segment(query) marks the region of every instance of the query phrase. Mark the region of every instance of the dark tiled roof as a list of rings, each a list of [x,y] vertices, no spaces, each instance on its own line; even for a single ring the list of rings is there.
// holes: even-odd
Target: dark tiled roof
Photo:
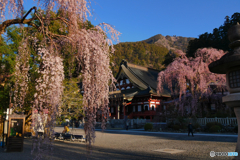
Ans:
[[[109,93],[110,98],[114,98],[115,94],[118,98],[119,97],[132,98],[133,97],[141,91],[139,88],[131,88],[133,89],[128,89],[124,90],[114,91]]]
[[[115,94],[118,97],[133,98],[135,96],[139,96],[146,95],[155,94],[157,93],[153,91],[151,87],[148,87],[148,88],[144,90],[140,90],[139,88],[136,88],[124,90],[114,91],[109,93],[111,98],[112,98],[113,95],[113,98]]]
[[[156,92],[149,86],[147,89],[139,91],[135,96],[140,96],[145,95],[156,94]]]
[[[158,75],[159,72],[149,70],[147,71],[136,68],[130,67],[128,67],[129,69],[130,70],[140,79],[148,86],[150,86],[154,89],[156,90],[157,86],[157,82],[156,84]]]
[[[116,79],[119,79],[121,71],[122,69],[125,74],[134,84],[135,85],[142,90],[142,94],[146,92],[146,93],[148,92],[147,90],[149,86],[152,90],[154,95],[155,93],[156,95],[157,87],[157,81],[159,70],[148,68],[130,63],[129,64],[126,60],[122,60],[118,74],[117,73]],[[170,97],[170,91],[165,85],[164,90],[162,93],[159,94],[162,96]],[[139,92],[138,94],[140,94]]]

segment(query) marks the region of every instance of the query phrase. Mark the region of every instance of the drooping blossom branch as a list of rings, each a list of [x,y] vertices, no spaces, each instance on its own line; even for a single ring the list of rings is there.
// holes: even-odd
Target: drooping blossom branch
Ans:
[[[115,82],[115,78],[113,77],[112,72],[109,66],[111,53],[110,55],[109,48],[108,42],[105,39],[105,32],[98,26],[97,29],[87,30],[81,30],[83,31],[78,33],[74,35],[78,37],[72,37],[76,43],[76,47],[79,47],[78,50],[79,51],[78,56],[79,60],[82,62],[82,66],[83,86],[84,93],[83,98],[83,102],[85,106],[87,122],[85,126],[86,137],[90,144],[94,142],[95,132],[96,113],[99,108],[102,112],[102,114],[106,116],[108,112],[108,102],[109,84],[113,84]],[[103,119],[102,125],[104,125],[105,119]],[[84,32],[84,36],[82,36],[82,32]]]
[[[42,76],[36,80],[37,83],[36,88],[36,92],[34,95],[33,110],[37,110],[41,118],[43,124],[37,123],[32,123],[32,127],[34,128],[35,133],[37,133],[38,129],[41,127],[47,128],[47,130],[45,129],[45,137],[41,145],[40,141],[35,141],[35,145],[32,146],[38,146],[38,151],[36,157],[42,157],[44,149],[42,149],[44,146],[46,153],[50,149],[52,144],[50,139],[53,139],[54,130],[54,124],[56,116],[60,113],[59,104],[61,100],[63,91],[63,82],[64,78],[63,63],[61,58],[53,53],[52,54],[53,50],[39,46],[38,51],[38,55],[40,59],[41,56],[42,61],[42,65],[38,72]],[[33,153],[35,148],[33,148],[32,153]],[[36,119],[33,121],[38,122]],[[45,113],[47,112],[49,116]]]
[[[16,109],[22,109],[23,107],[26,94],[26,93],[28,89],[29,73],[28,75],[29,67],[29,61],[30,55],[28,45],[28,39],[24,39],[20,44],[21,44],[18,49],[18,54],[16,60],[15,71],[14,75],[16,80],[14,88],[14,94],[15,96],[13,98],[13,107]]]

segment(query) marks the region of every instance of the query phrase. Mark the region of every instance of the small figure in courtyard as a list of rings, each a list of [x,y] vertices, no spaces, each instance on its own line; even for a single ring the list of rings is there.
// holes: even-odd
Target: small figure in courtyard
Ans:
[[[70,131],[67,125],[65,125],[64,128],[63,132],[61,133],[65,134],[69,134],[69,130]]]
[[[129,123],[127,119],[126,124],[126,130],[128,130]]]
[[[192,134],[193,138],[194,137],[193,132],[193,127],[191,123],[191,121],[188,125],[188,137],[191,132]]]

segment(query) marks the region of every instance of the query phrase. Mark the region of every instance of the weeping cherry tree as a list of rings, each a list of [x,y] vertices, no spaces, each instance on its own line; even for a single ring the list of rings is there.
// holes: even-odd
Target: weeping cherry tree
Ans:
[[[179,57],[174,60],[171,64],[169,64],[165,70],[159,73],[158,78],[158,92],[162,92],[164,84],[165,86],[166,84],[171,91],[172,95],[178,96],[178,101],[174,104],[179,106],[179,112],[183,116],[186,108],[190,108],[193,115],[195,115],[197,110],[197,104],[200,99],[209,99],[211,96],[213,99],[213,90],[209,85],[214,84],[217,88],[221,90],[221,89],[225,90],[226,79],[225,75],[215,74],[209,71],[208,66],[211,62],[215,61],[223,56],[226,52],[212,48],[204,48],[202,49],[198,49],[195,54],[195,58],[187,58],[185,53],[178,51]]]
[[[3,34],[10,25],[19,24],[30,28],[31,33],[25,33],[18,49],[15,76],[16,80],[13,89],[13,108],[20,110],[24,108],[24,102],[28,88],[29,76],[29,59],[32,58],[30,53],[35,52],[37,56],[33,58],[40,60],[39,67],[35,70],[40,76],[36,80],[34,99],[32,102],[32,109],[40,114],[42,121],[46,121],[45,128],[47,128],[45,135],[48,136],[42,140],[37,140],[33,146],[32,152],[37,149],[37,154],[36,159],[42,159],[44,149],[40,146],[44,144],[46,150],[50,150],[52,145],[50,140],[53,135],[54,122],[57,115],[61,114],[60,103],[63,92],[63,87],[64,73],[63,64],[64,46],[69,46],[72,53],[80,65],[84,92],[83,99],[83,107],[86,112],[86,116],[87,122],[84,127],[86,136],[90,146],[94,142],[95,134],[96,113],[99,108],[102,112],[104,118],[108,113],[108,95],[110,86],[115,80],[109,67],[111,54],[114,52],[113,41],[118,41],[119,32],[114,29],[110,24],[103,23],[91,28],[87,28],[88,18],[91,14],[90,9],[91,2],[87,0],[37,0],[37,7],[31,8],[25,15],[24,12],[23,0],[2,0],[0,3],[0,33]],[[56,21],[61,23],[57,33],[52,31],[50,27],[51,23]],[[36,132],[41,126],[36,118],[33,118],[32,126]],[[50,16],[53,11],[57,16]],[[31,18],[27,19],[31,14]],[[41,9],[37,10],[39,6]]]

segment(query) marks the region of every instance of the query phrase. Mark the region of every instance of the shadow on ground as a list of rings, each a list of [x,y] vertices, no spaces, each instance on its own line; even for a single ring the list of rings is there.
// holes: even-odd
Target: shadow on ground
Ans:
[[[43,155],[42,153],[43,159],[64,160],[83,160],[87,159],[100,160],[110,159],[119,160],[125,159],[138,160],[156,160],[154,159],[163,160],[174,160],[185,159],[183,156],[182,158],[177,155],[173,155],[165,153],[153,152],[152,154],[145,152],[136,152],[116,149],[97,147],[93,146],[91,151],[87,150],[86,144],[82,143],[74,142],[75,143],[67,142],[55,141],[54,144],[54,150],[52,151],[52,155]],[[15,152],[9,153],[3,152],[3,148],[0,148],[0,154],[1,160],[10,160],[14,159],[21,160],[29,160],[34,158],[35,157],[31,155],[31,151],[32,143],[31,139],[26,139],[24,142],[24,151],[22,152]],[[191,159],[196,159],[196,157],[187,157]]]
[[[106,160],[104,159],[110,160],[114,159],[119,160],[125,159],[138,160],[146,159],[147,160],[156,160],[154,159],[163,160],[179,160],[188,159],[186,160],[195,159],[204,159],[198,157],[195,153],[195,151],[189,154],[187,150],[185,153],[187,154],[172,154],[160,152],[152,151],[151,147],[148,151],[143,150],[139,151],[135,148],[125,149],[124,146],[120,149],[119,148],[115,148],[111,145],[103,147],[98,146],[94,146],[90,152],[87,148],[87,145],[83,143],[78,142],[74,142],[54,141],[54,149],[55,150],[51,151],[52,155],[49,153],[48,155],[40,154],[44,157],[41,159],[66,160],[78,160],[87,159],[92,160],[90,159],[97,160]],[[98,135],[97,137],[101,138],[101,133],[105,133],[115,135],[112,137],[117,138],[121,134],[136,136],[140,135],[147,139],[153,138],[169,140],[178,140],[183,141],[182,145],[181,142],[176,142],[183,146],[185,141],[198,141],[221,142],[232,142],[237,143],[237,137],[230,137],[226,136],[220,137],[212,135],[212,136],[195,135],[195,137],[188,137],[187,134],[160,134],[149,132],[131,132],[131,130],[127,131],[109,131],[105,130],[104,132],[96,131]],[[3,152],[3,148],[0,148],[0,160],[10,160],[14,159],[21,160],[29,160],[35,157],[31,155],[32,141],[31,139],[24,139],[24,148],[23,152],[7,153]],[[83,130],[80,130],[75,133],[81,134],[79,133],[84,133]],[[142,144],[147,145],[152,146],[151,144]],[[214,159],[219,158],[218,156]],[[206,147],[205,145],[201,147]],[[209,158],[211,158],[208,154]]]

